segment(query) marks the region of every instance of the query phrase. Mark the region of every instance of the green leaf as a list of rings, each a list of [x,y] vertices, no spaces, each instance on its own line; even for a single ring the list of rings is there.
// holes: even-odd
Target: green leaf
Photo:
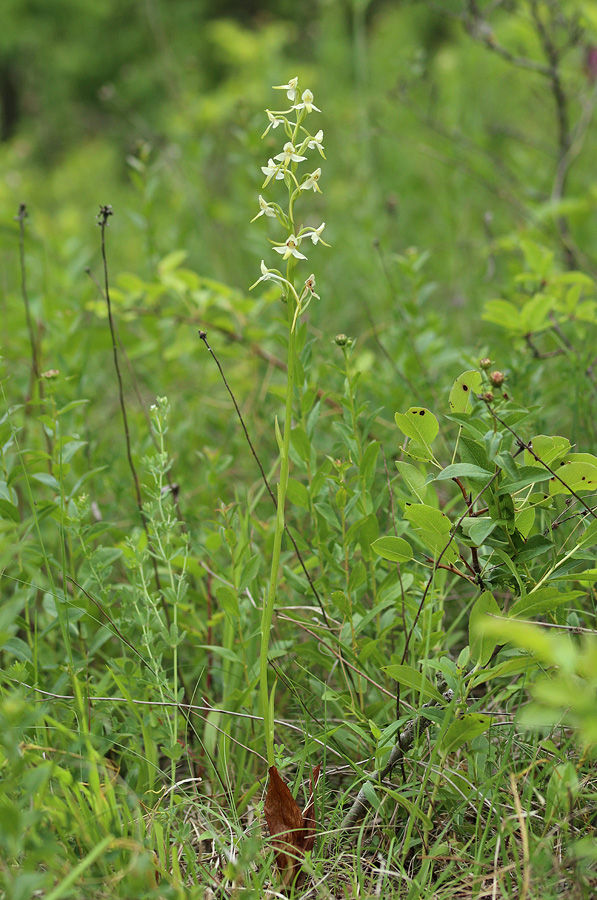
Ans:
[[[521,323],[521,317],[516,307],[508,301],[498,299],[494,299],[485,303],[485,311],[481,317],[485,320],[500,325],[500,326],[516,333],[523,333],[523,329]]]
[[[481,546],[493,531],[499,524],[496,520],[489,517],[484,516],[482,517],[467,517],[462,521],[461,525],[465,533],[476,546]]]
[[[471,463],[493,474],[495,467],[488,457],[484,445],[478,441],[461,433],[458,447],[461,460],[464,463]]]
[[[473,681],[474,686],[478,685],[499,677],[515,675],[523,673],[529,669],[538,667],[536,663],[532,658],[526,656],[509,659],[487,670],[481,671],[474,676]]]
[[[465,744],[483,733],[490,727],[492,720],[490,716],[479,714],[469,714],[457,719],[451,724],[443,738],[442,745],[442,749],[445,754],[455,751]]]
[[[426,546],[437,556],[447,547],[441,558],[447,563],[455,563],[458,558],[457,550],[452,543],[448,544],[451,528],[451,523],[447,516],[438,509],[422,504],[413,505],[408,503],[403,516],[411,523]]]
[[[464,414],[469,414],[471,410],[471,402],[474,394],[480,391],[482,386],[482,379],[480,373],[474,370],[463,373],[456,379],[450,392],[449,399],[450,412]]]
[[[0,518],[5,519],[9,519],[16,523],[20,522],[19,508],[9,501],[4,499],[0,499]]]
[[[421,503],[425,502],[427,493],[426,478],[417,468],[409,463],[401,461],[396,461],[396,466],[400,474],[404,480],[409,490]]]
[[[362,791],[366,799],[372,808],[376,811],[379,809],[380,804],[380,800],[377,795],[373,786],[370,781],[365,781],[362,787]]]
[[[557,473],[562,482],[552,476],[550,483],[550,495],[564,494],[568,494],[572,491],[576,492],[580,491],[589,490],[594,491],[597,487],[597,460],[593,456],[591,462],[581,461],[574,461],[568,462],[569,456],[564,463],[557,468]]]
[[[227,613],[235,617],[239,616],[238,598],[236,592],[229,587],[224,585],[223,585],[216,588],[216,596],[219,606]]]
[[[496,637],[485,633],[480,625],[488,615],[501,615],[501,609],[490,591],[485,591],[476,601],[471,611],[469,621],[469,644],[473,661],[481,666],[487,665],[499,641]]]
[[[425,700],[434,700],[444,702],[444,698],[434,685],[421,673],[417,670],[409,666],[395,664],[383,668],[387,675],[397,681],[401,684],[413,690]]]
[[[291,430],[291,443],[298,456],[305,462],[309,463],[311,452],[311,446],[306,433],[302,427],[298,426]]]
[[[372,486],[375,475],[375,470],[377,459],[381,445],[378,441],[374,441],[365,448],[360,466],[360,474],[363,479],[366,488],[368,489]]]
[[[237,588],[238,592],[241,593],[250,585],[259,572],[262,556],[259,552],[249,559],[242,569]]]
[[[37,481],[53,489],[55,492],[60,493],[60,485],[56,478],[52,475],[48,473],[33,473],[31,477]]]
[[[296,479],[289,478],[287,489],[287,497],[290,503],[304,509],[309,509],[309,496],[307,487]]]
[[[530,466],[517,468],[516,477],[509,480],[506,480],[500,483],[499,494],[502,495],[516,492],[533,484],[547,480],[552,477],[550,472],[544,468]]]
[[[433,829],[433,824],[428,815],[415,804],[398,791],[390,789],[384,785],[380,788],[392,799],[406,810],[410,816],[419,819],[425,828],[429,830]]]
[[[197,645],[200,649],[204,649],[233,663],[242,664],[242,660],[239,654],[227,648],[213,644],[208,645]]]
[[[386,536],[375,540],[370,546],[378,555],[387,560],[400,563],[412,559],[413,553],[411,546],[407,541],[399,537],[391,536]]]
[[[532,592],[518,599],[508,611],[508,616],[512,618],[520,618],[529,619],[555,609],[563,603],[570,602],[583,595],[583,591],[571,591],[563,593],[559,591],[556,587],[547,587]]]
[[[447,480],[455,478],[462,478],[464,477],[487,480],[493,475],[485,469],[473,464],[465,463],[457,463],[448,466],[435,476],[434,480]]]
[[[533,437],[530,443],[534,452],[539,458],[544,463],[551,466],[554,462],[567,453],[570,448],[570,442],[567,438],[557,435],[550,436],[541,434]],[[527,466],[541,466],[540,462],[536,460],[528,450],[525,450],[524,457]]]
[[[592,521],[577,541],[577,547],[581,548],[584,547],[590,547],[597,544],[597,519],[593,519]]]
[[[405,413],[395,413],[395,419],[396,423],[400,430],[409,438],[421,444],[424,449],[432,456],[431,446],[439,431],[439,423],[435,416],[428,409],[421,407],[412,407]]]
[[[171,273],[177,269],[188,256],[188,251],[180,249],[171,252],[160,260],[158,264],[158,271],[161,277]]]

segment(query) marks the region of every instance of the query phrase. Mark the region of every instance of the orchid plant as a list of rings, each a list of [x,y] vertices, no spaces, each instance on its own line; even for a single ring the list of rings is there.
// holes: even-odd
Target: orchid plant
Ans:
[[[261,275],[250,289],[263,282],[272,281],[280,286],[283,299],[287,306],[288,340],[287,375],[284,427],[281,432],[276,418],[275,429],[280,455],[280,471],[277,489],[277,510],[269,584],[262,611],[260,657],[260,698],[265,731],[268,766],[274,765],[274,742],[273,721],[274,689],[270,695],[267,682],[269,641],[278,581],[282,537],[285,525],[284,513],[289,474],[289,460],[295,368],[297,322],[313,298],[320,299],[315,290],[315,275],[311,274],[301,282],[296,276],[297,265],[308,258],[304,250],[309,242],[328,246],[322,237],[326,222],[317,227],[296,223],[295,202],[309,191],[320,193],[321,167],[305,172],[308,151],[315,151],[325,160],[322,129],[313,134],[304,123],[311,114],[320,112],[310,89],[300,90],[298,76],[273,89],[285,91],[290,105],[286,110],[265,110],[269,123],[262,137],[281,126],[287,139],[281,150],[262,167],[265,178],[262,191],[283,180],[289,198],[284,206],[258,195],[259,210],[252,221],[262,218],[276,219],[283,232],[283,239],[271,241],[273,250],[286,264],[284,271],[261,261]]]

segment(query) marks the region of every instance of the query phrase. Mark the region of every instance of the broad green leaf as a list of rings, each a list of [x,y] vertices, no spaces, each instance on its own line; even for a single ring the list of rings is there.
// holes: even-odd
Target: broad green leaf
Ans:
[[[197,645],[200,649],[204,649],[233,663],[242,664],[242,660],[240,655],[232,650],[215,644],[211,644],[207,645]]]
[[[442,750],[447,754],[455,751],[465,744],[483,733],[490,727],[492,720],[490,716],[479,714],[468,714],[456,720],[451,724],[443,738],[442,745]]]
[[[464,463],[470,463],[488,471],[492,474],[495,470],[495,466],[489,459],[484,444],[464,434],[461,434],[458,447],[461,460]]]
[[[238,601],[236,592],[226,585],[222,585],[216,588],[216,596],[219,606],[226,612],[235,617],[239,617],[239,612]]]
[[[48,473],[33,473],[31,477],[37,481],[53,489],[55,492],[60,493],[60,485],[56,478],[52,475]]]
[[[417,670],[409,666],[396,664],[385,667],[382,667],[389,676],[403,685],[413,690],[425,700],[435,700],[443,702],[443,698],[441,694],[433,684],[421,673]]]
[[[550,494],[555,495],[588,490],[593,491],[597,488],[597,459],[593,456],[591,462],[585,461],[569,461],[570,455],[556,470],[561,481],[552,476],[550,482]],[[591,454],[582,454],[588,456]]]
[[[597,581],[597,568],[588,568],[590,569],[581,570],[577,572],[569,572],[565,574],[557,574],[550,577],[548,581],[553,582],[563,581],[564,582],[575,581],[580,583],[593,584]]]
[[[487,670],[480,671],[474,676],[473,681],[474,686],[478,685],[499,677],[517,675],[523,673],[529,669],[533,668],[537,668],[537,663],[531,658],[527,656],[522,656],[517,658],[509,659]]]
[[[306,433],[300,425],[291,430],[291,443],[293,448],[301,459],[306,462],[310,462],[311,446]]]
[[[550,436],[541,434],[533,437],[530,443],[534,452],[539,458],[544,463],[551,466],[553,462],[566,454],[570,448],[570,442],[567,438],[557,435]],[[526,466],[539,466],[541,465],[528,450],[525,450],[524,457]]]
[[[576,545],[580,548],[585,547],[590,547],[597,544],[597,519],[593,519],[585,531],[579,538]]]
[[[10,519],[17,524],[20,520],[19,508],[9,501],[4,499],[0,499],[0,518],[5,519]]]
[[[534,591],[515,601],[508,611],[508,616],[514,618],[520,618],[529,619],[555,609],[563,603],[570,602],[583,595],[583,591],[572,591],[563,593],[554,587],[547,587]]]
[[[87,445],[87,441],[73,440],[64,444],[60,455],[61,459],[60,460],[62,464],[68,463],[79,449],[83,448]]]
[[[474,370],[463,373],[456,379],[450,392],[449,399],[449,404],[451,412],[456,413],[467,414],[471,412],[471,406],[472,396],[481,390],[482,384],[482,379],[480,373]]]
[[[534,522],[536,513],[534,507],[526,507],[515,513],[515,524],[517,529],[525,539],[528,535]]]
[[[549,312],[555,307],[556,303],[555,297],[551,294],[537,292],[533,297],[525,302],[520,312],[521,325],[525,334],[540,331],[544,328],[549,321]]]
[[[485,303],[485,310],[482,316],[484,320],[497,324],[506,329],[516,333],[523,333],[523,329],[521,323],[521,317],[517,309],[511,302],[499,299],[494,299]]]
[[[467,478],[481,479],[488,481],[492,474],[479,466],[467,463],[457,463],[448,466],[435,476],[434,480],[447,480],[455,478]]]
[[[237,588],[238,592],[241,593],[250,585],[259,572],[262,556],[259,552],[251,557],[243,567]]]
[[[160,260],[158,264],[158,271],[161,277],[176,270],[188,256],[188,251],[180,249],[171,252]]]
[[[550,472],[542,467],[534,466],[517,468],[515,477],[507,479],[500,483],[499,494],[501,495],[514,493],[536,483],[546,481],[552,477]]]
[[[405,413],[395,413],[395,419],[396,423],[400,430],[409,438],[418,442],[431,454],[431,446],[439,431],[439,423],[435,416],[428,409],[421,407],[412,407]]]
[[[394,536],[385,536],[374,541],[371,545],[372,548],[378,555],[387,560],[400,563],[412,559],[413,553],[411,546],[407,541],[402,538]]]
[[[487,538],[500,523],[490,517],[484,516],[482,517],[467,517],[462,521],[461,525],[465,533],[477,546],[481,546]]]
[[[365,484],[366,488],[370,488],[374,481],[376,463],[381,444],[377,441],[374,441],[365,448],[360,466],[360,474]]]
[[[448,544],[450,537],[451,523],[447,516],[438,509],[422,504],[407,504],[405,509],[404,516],[412,525],[421,539],[436,557],[447,547],[441,559],[447,563],[455,563],[459,557],[456,548],[452,543]]]
[[[409,463],[401,461],[396,461],[396,466],[411,493],[423,504],[426,498],[427,492],[426,478],[417,468]]]
[[[501,609],[490,591],[485,591],[476,601],[471,611],[469,621],[469,644],[473,661],[482,666],[488,663],[499,641],[494,635],[486,634],[480,626],[481,622],[485,620],[488,615],[501,615]]]
[[[539,625],[520,621],[509,617],[489,618],[481,626],[487,633],[496,635],[501,642],[508,643],[526,650],[543,663],[550,666],[560,666],[567,671],[574,671],[575,665],[578,658],[578,652],[575,645],[570,639],[568,635],[553,634]]]
[[[294,505],[309,510],[309,495],[307,487],[296,479],[289,478],[287,489],[287,497],[290,503]]]

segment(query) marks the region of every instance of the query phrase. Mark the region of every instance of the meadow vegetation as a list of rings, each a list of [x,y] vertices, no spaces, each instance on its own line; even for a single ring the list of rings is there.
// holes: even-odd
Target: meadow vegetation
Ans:
[[[2,280],[0,448],[0,897],[10,900],[311,897],[323,898],[589,900],[597,889],[597,415],[597,130],[597,2],[591,0],[400,2],[359,0],[252,3],[66,0],[42,6],[7,0],[0,46],[0,252]]]

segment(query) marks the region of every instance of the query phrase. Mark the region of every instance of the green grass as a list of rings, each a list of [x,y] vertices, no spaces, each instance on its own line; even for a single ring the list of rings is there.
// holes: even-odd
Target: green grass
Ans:
[[[3,318],[0,427],[0,897],[31,898],[240,898],[288,895],[328,898],[592,898],[597,886],[595,749],[597,745],[595,329],[592,88],[581,59],[592,39],[595,3],[587,3],[580,36],[552,5],[527,2],[490,18],[494,43],[541,66],[552,41],[565,98],[559,108],[551,74],[508,62],[483,42],[484,29],[421,4],[402,7],[322,4],[295,69],[280,61],[305,22],[210,20],[201,38],[208,49],[199,91],[186,52],[184,12],[165,29],[155,72],[138,63],[134,80],[116,81],[118,96],[138,105],[136,144],[115,114],[108,129],[72,134],[44,167],[39,142],[61,123],[30,118],[0,152],[9,176],[0,187]],[[270,765],[275,764],[303,812],[310,801],[312,768],[320,763],[314,848],[301,856],[302,887],[284,886],[275,860],[281,844],[266,824]],[[262,107],[285,107],[286,92],[270,90],[296,74],[322,111],[297,116],[312,137],[323,128],[325,160],[314,145],[266,186],[260,169],[291,136],[267,126]],[[147,99],[159,74],[180,80],[175,100]],[[569,116],[570,157],[557,145],[563,107]],[[298,258],[273,251],[303,228]],[[321,193],[294,190],[319,165]],[[260,192],[278,211],[251,224]],[[325,220],[324,245],[309,238]],[[57,69],[44,91],[60,91]],[[359,796],[365,816],[350,816]],[[553,181],[571,163],[565,184]]]

